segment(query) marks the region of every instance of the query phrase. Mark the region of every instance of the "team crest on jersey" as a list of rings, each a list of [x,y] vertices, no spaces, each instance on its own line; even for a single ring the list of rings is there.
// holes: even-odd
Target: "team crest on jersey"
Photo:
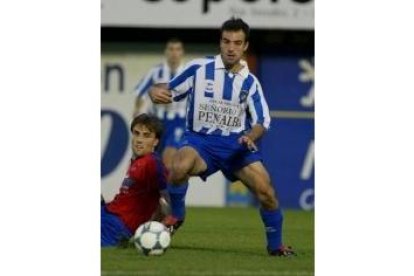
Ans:
[[[206,84],[205,91],[204,90],[205,97],[213,97],[214,87],[214,82],[211,80],[206,80]]]
[[[241,90],[239,96],[240,103],[242,103],[246,101],[248,94],[249,93],[248,90]]]
[[[128,188],[132,186],[135,182],[135,181],[127,176],[125,179],[124,177],[124,179],[121,186],[123,188]]]

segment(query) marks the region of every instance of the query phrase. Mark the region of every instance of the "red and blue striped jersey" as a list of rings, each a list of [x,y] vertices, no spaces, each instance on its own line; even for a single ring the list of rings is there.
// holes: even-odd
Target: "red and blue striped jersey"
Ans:
[[[113,200],[107,204],[108,211],[119,216],[132,233],[136,230],[139,225],[149,220],[158,207],[160,195],[160,191],[166,189],[168,172],[160,159],[154,152],[135,159],[131,161],[129,168],[118,193]]]

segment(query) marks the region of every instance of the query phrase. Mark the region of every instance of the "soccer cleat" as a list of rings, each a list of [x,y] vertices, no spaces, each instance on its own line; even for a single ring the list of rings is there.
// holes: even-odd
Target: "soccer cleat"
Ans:
[[[269,255],[273,256],[286,257],[297,256],[297,254],[293,251],[292,247],[288,246],[283,246],[283,245],[278,248],[279,249],[273,250],[268,250]]]
[[[165,217],[162,222],[168,229],[169,230],[171,235],[173,235],[179,228],[182,224],[183,224],[184,220],[179,220],[175,217],[171,215],[169,215]]]

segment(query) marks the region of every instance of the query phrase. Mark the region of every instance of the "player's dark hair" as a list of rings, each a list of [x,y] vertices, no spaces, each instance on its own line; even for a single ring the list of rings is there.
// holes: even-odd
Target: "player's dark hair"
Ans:
[[[245,36],[245,40],[246,42],[249,41],[250,28],[248,24],[243,21],[242,19],[233,17],[232,18],[224,22],[221,28],[220,36],[222,36],[223,31],[237,31],[241,30],[244,32]]]
[[[155,133],[156,138],[160,139],[163,133],[163,127],[162,123],[158,118],[153,115],[142,113],[134,118],[132,122],[130,127],[130,131],[132,132],[134,127],[138,124],[140,124],[146,126],[150,131]]]
[[[180,39],[176,37],[171,37],[173,38],[169,38],[166,43],[166,44],[171,43],[179,43],[183,44],[182,40],[180,40]]]

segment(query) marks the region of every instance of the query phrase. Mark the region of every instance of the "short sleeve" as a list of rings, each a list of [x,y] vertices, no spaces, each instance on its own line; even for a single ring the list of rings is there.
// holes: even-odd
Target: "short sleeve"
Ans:
[[[187,63],[183,71],[172,79],[168,84],[168,88],[171,92],[175,102],[180,101],[187,97],[191,92],[193,88],[193,83],[194,79],[197,69],[201,67],[205,59],[197,59]]]

